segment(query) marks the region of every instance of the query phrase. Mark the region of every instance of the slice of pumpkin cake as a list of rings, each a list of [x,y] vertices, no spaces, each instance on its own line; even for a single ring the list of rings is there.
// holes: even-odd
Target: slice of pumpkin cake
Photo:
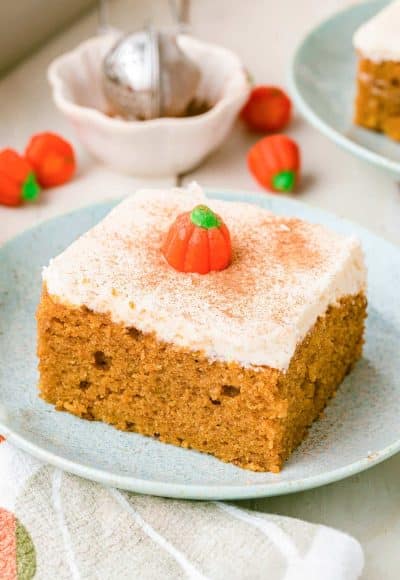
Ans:
[[[371,19],[361,25],[354,34],[353,43],[358,56],[357,91],[355,106],[355,123],[369,129],[381,132],[395,140],[400,141],[400,36],[399,32],[400,24],[400,0],[395,0],[388,5]]]
[[[43,273],[43,292],[38,311],[40,394],[46,401],[79,417],[104,421],[122,430],[135,431],[179,446],[194,448],[251,470],[279,471],[361,354],[366,310],[366,275],[360,243],[354,238],[341,236],[323,227],[292,218],[278,217],[256,205],[207,199],[196,186],[186,190],[140,191],[114,208],[108,216],[52,261]]]

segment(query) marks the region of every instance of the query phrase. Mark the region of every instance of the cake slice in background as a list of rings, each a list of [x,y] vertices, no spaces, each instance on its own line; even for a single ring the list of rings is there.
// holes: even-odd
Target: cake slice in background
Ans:
[[[355,123],[366,128],[382,132],[395,140],[400,140],[400,0],[392,2],[380,12],[360,27],[354,34],[353,43],[358,55],[357,92],[355,104]]]
[[[38,311],[40,389],[42,397],[57,408],[85,418],[104,421],[122,429],[156,437],[162,441],[210,453],[223,460],[252,470],[279,471],[294,448],[302,441],[311,423],[316,419],[361,354],[366,310],[366,275],[360,243],[353,237],[342,237],[328,229],[293,218],[276,216],[256,205],[207,199],[198,188],[184,190],[140,191],[120,204],[101,222],[54,259],[43,272],[43,292]],[[199,204],[207,204],[229,228],[233,258],[224,270],[202,274],[178,272],[165,261],[162,246],[171,225],[180,214],[190,211]]]

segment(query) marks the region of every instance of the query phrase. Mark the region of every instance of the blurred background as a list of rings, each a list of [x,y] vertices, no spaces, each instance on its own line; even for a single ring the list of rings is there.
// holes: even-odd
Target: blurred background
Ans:
[[[79,155],[80,177],[87,175],[92,162],[78,142],[72,129],[54,105],[46,78],[48,65],[58,56],[74,49],[78,44],[95,35],[99,28],[99,2],[91,0],[72,0],[55,2],[51,0],[0,0],[0,97],[1,111],[0,138],[2,146],[8,145],[20,149],[25,147],[27,136],[46,129],[58,131],[73,141]],[[256,83],[275,85],[287,90],[288,72],[297,47],[306,34],[323,20],[350,6],[361,4],[360,0],[246,0],[190,0],[190,31],[202,41],[215,43],[232,50],[240,59]],[[392,241],[398,241],[398,214],[400,207],[397,182],[392,175],[351,155],[338,147],[303,120],[296,109],[288,133],[301,143],[304,171],[299,193],[302,200],[363,224]],[[238,121],[225,143],[200,167],[177,182],[184,183],[194,179],[206,186],[252,190],[260,190],[246,167],[246,152],[260,136],[250,132]],[[126,31],[138,30],[151,20],[156,27],[173,24],[173,0],[108,0],[108,24]],[[34,215],[41,215],[42,210],[55,213],[91,200],[78,198],[75,193],[63,188],[47,203],[48,196],[43,196],[41,207],[26,209],[3,226],[0,240],[13,234]],[[100,182],[98,199],[108,188]],[[122,188],[129,182],[117,176]],[[366,183],[374,185],[365,196]],[[174,179],[162,181],[167,185]],[[14,120],[18,111],[18,124]],[[379,194],[384,189],[385,197]]]
[[[1,0],[0,5],[0,75],[3,74],[25,56],[30,54],[52,36],[56,34],[75,20],[96,4],[94,0],[72,0],[55,2],[51,0],[20,0],[16,2],[12,0]]]
[[[347,0],[285,0],[278,2],[267,0],[190,0],[190,19],[195,33],[200,33],[205,40],[221,41],[230,48],[243,52],[243,46],[239,38],[248,30],[250,21],[253,25],[252,44],[248,47],[249,52],[261,50],[258,57],[260,73],[270,61],[265,53],[265,38],[263,29],[268,36],[268,43],[272,50],[282,35],[293,35],[293,44],[303,33],[308,21],[309,26],[337,9],[350,5]],[[88,14],[101,3],[94,0],[14,0],[0,0],[0,76],[26,56],[30,54],[52,37],[83,16],[87,15],[87,33],[95,31],[95,19]],[[170,0],[108,0],[108,9],[111,25],[128,30],[141,27],[145,21],[151,19],[156,24],[165,24],[171,22]],[[295,3],[302,5],[302,11],[296,10],[295,18],[292,11]],[[241,55],[246,61],[246,53]]]

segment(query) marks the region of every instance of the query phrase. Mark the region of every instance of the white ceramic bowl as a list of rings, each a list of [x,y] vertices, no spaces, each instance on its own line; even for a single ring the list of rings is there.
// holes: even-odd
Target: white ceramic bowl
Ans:
[[[81,141],[95,157],[121,171],[138,176],[162,176],[183,173],[196,166],[225,139],[249,93],[249,84],[246,73],[238,57],[226,49],[183,35],[179,38],[180,45],[201,69],[202,79],[197,92],[198,99],[214,105],[209,111],[197,116],[181,118],[161,118],[148,121],[127,121],[106,115],[108,105],[102,90],[101,77],[101,66],[103,58],[116,40],[115,33],[90,39],[72,51],[61,56],[50,64],[48,75],[56,105],[73,124]]]

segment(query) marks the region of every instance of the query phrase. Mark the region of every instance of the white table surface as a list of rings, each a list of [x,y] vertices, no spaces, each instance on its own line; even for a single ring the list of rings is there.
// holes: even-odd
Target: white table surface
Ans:
[[[0,147],[10,146],[22,149],[31,133],[48,129],[57,131],[69,138],[76,146],[79,162],[79,174],[73,183],[46,193],[39,204],[16,209],[0,207],[0,243],[16,233],[40,220],[98,200],[125,195],[144,185],[170,186],[178,181],[186,182],[195,179],[203,186],[260,191],[246,169],[245,152],[256,138],[238,125],[222,148],[195,171],[184,177],[173,176],[159,180],[144,180],[120,175],[95,163],[80,147],[72,131],[53,105],[46,79],[46,67],[53,58],[96,32],[96,14],[92,13],[83,18],[72,27],[54,39],[0,81]],[[397,580],[400,576],[400,560],[398,542],[400,531],[400,454],[360,475],[317,489],[292,495],[245,502],[258,509],[288,515],[333,526],[353,534],[362,543],[366,556],[365,580]],[[257,82],[284,85],[288,66],[295,47],[304,33],[329,14],[350,4],[349,0],[279,0],[192,0],[192,16],[193,32],[202,38],[225,45],[239,54]],[[304,162],[304,179],[298,199],[358,222],[394,243],[400,244],[400,189],[395,177],[361,161],[341,150],[296,115],[289,131],[301,145]],[[160,25],[170,21],[167,0],[154,0],[150,3],[131,0],[115,0],[111,8],[112,24],[130,29],[138,28],[149,15]]]

